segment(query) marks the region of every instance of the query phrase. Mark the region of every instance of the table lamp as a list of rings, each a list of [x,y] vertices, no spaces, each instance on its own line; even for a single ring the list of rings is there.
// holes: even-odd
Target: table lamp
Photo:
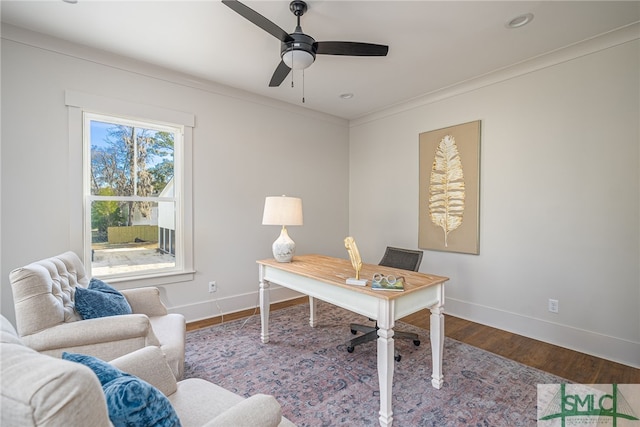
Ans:
[[[279,262],[291,262],[295,251],[295,242],[289,237],[286,226],[303,225],[302,202],[300,198],[288,197],[284,196],[270,196],[266,197],[265,201],[262,224],[265,225],[282,225],[280,236],[274,242],[272,247],[274,258]]]

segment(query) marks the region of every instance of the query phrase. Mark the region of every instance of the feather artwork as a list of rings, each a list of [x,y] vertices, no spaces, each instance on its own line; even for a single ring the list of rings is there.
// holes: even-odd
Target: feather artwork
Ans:
[[[465,205],[465,187],[462,163],[454,137],[447,134],[440,142],[436,149],[435,156],[430,177],[429,194],[429,213],[431,221],[437,226],[442,228],[444,233],[444,246],[448,247],[448,234],[456,229],[462,224]]]
[[[361,257],[357,246],[355,241],[353,237],[350,236],[344,239],[345,248],[347,249],[353,267],[356,273],[356,280],[360,280],[359,275],[363,265]]]

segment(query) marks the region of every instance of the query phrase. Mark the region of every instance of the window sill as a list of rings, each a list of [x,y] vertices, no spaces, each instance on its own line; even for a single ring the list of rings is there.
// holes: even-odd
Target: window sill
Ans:
[[[102,278],[110,284],[120,290],[138,288],[151,286],[170,285],[194,280],[195,270],[190,270],[188,271],[184,271],[168,272],[155,274],[143,275],[135,277],[124,277]]]

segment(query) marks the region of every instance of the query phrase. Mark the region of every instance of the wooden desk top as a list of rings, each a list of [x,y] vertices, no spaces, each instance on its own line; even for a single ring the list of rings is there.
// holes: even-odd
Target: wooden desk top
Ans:
[[[259,260],[257,263],[325,282],[337,286],[350,289],[354,291],[376,296],[376,297],[391,300],[411,293],[423,288],[440,284],[450,280],[445,277],[370,264],[364,264],[360,272],[360,278],[369,280],[366,286],[346,285],[346,278],[355,277],[355,271],[349,260],[321,255],[302,255],[293,257],[292,263],[280,263],[273,259]],[[397,277],[403,276],[405,291],[391,291],[371,290],[372,277],[376,272],[385,275],[393,274]]]

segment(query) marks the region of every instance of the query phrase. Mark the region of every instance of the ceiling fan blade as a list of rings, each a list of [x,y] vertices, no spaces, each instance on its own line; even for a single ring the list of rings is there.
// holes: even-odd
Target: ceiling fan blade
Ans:
[[[283,42],[290,42],[294,40],[290,35],[277,25],[257,12],[237,0],[223,0],[221,2],[243,17],[272,35]]]
[[[331,41],[324,41],[313,43],[316,47],[316,54],[340,55],[355,56],[386,56],[388,52],[389,47],[385,45],[367,43],[355,42]]]
[[[277,67],[273,75],[269,84],[269,87],[276,87],[280,85],[284,80],[287,76],[291,70],[282,60]]]

